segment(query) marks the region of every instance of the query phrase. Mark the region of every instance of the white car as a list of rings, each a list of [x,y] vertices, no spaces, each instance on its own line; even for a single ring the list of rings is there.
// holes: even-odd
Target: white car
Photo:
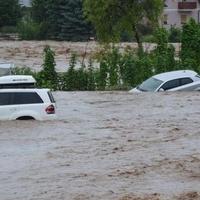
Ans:
[[[164,73],[153,76],[142,83],[142,84],[131,90],[129,91],[132,92],[150,92],[169,91],[195,91],[200,90],[200,77],[196,72],[189,70],[178,70],[180,71],[176,71],[168,72]]]
[[[0,63],[0,76],[11,75],[12,74],[12,70],[14,67],[14,65],[10,63]]]
[[[9,76],[4,76],[0,77],[0,89],[18,88],[33,88],[37,87],[34,85],[36,85],[36,81],[32,76],[22,75],[7,75]]]
[[[31,119],[40,120],[51,120],[56,118],[55,110],[56,104],[55,106],[55,101],[49,89],[0,89],[0,120],[27,120]]]

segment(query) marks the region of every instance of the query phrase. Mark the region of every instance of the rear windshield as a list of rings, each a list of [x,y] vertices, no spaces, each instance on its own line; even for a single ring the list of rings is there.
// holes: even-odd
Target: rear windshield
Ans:
[[[49,98],[51,102],[51,103],[55,103],[55,100],[51,92],[49,90],[48,94]]]
[[[39,95],[35,92],[11,92],[7,93],[2,92],[4,93],[0,93],[0,105],[13,105],[30,104],[39,104],[43,103],[43,101]]]
[[[11,89],[18,88],[35,88],[35,84],[33,83],[20,83],[16,84],[0,84],[0,89],[10,89],[13,88]]]

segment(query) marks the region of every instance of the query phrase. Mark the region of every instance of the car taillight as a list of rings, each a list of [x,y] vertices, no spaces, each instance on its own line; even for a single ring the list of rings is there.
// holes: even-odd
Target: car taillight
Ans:
[[[55,109],[54,105],[51,105],[47,107],[45,111],[46,111],[47,114],[55,114]]]

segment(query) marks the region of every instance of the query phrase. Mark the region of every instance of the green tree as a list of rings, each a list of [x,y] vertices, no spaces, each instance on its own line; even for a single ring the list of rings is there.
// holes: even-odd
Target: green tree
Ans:
[[[35,22],[40,23],[47,20],[47,5],[49,4],[49,0],[32,0],[31,5],[31,9],[32,17]]]
[[[188,23],[183,26],[182,39],[182,46],[180,56],[182,63],[182,65],[183,67],[188,69],[189,68],[194,70],[200,73],[200,26],[199,24],[194,21],[196,20],[191,19]]]
[[[169,36],[167,30],[163,28],[160,28],[155,31],[155,40],[157,44],[157,46],[153,53],[153,58],[155,63],[154,70],[155,73],[160,73],[174,70],[176,69],[175,54],[175,48],[170,44],[169,43],[168,38],[169,40]]]
[[[90,22],[94,24],[97,34],[98,38],[103,41],[115,41],[120,39],[121,34],[125,31],[129,33],[134,35],[137,42],[140,50],[142,50],[142,45],[139,31],[138,30],[141,23],[144,19],[148,20],[153,24],[157,24],[158,20],[163,8],[163,0],[131,0],[133,1],[127,0],[88,0],[84,0],[84,6],[85,14]]]
[[[100,64],[100,68],[96,75],[97,76],[96,80],[97,78],[97,86],[99,90],[105,90],[107,85],[108,80],[107,82],[108,73],[107,64],[105,61],[101,61]]]
[[[55,62],[54,58],[55,54],[48,45],[44,49],[44,60],[43,69],[40,73],[39,72],[38,79],[41,83],[38,85],[42,85],[40,86],[50,88],[56,90],[57,88],[57,83],[58,85],[57,78],[57,74],[55,70]]]
[[[17,25],[17,29],[20,39],[25,40],[35,40],[42,39],[41,35],[40,37],[41,28],[42,28],[41,24],[38,24],[31,19],[31,18],[27,16],[28,17],[24,17]]]
[[[87,89],[90,91],[92,91],[96,89],[95,74],[95,72],[93,66],[93,62],[91,58],[89,59],[88,72],[88,82]]]
[[[50,0],[32,0],[31,5],[31,16],[34,23],[37,24],[40,28],[39,34],[37,39],[48,39],[48,35],[50,35],[50,29],[49,31],[50,25],[48,21],[48,7]]]
[[[75,69],[77,61],[77,55],[73,53],[71,57],[68,71],[65,73],[64,78],[64,90],[68,91],[72,91],[76,89],[77,85],[77,74]]]
[[[107,71],[107,85],[113,87],[113,86],[117,86],[119,82],[119,73],[120,69],[119,65],[121,57],[121,55],[118,48],[114,47],[115,46],[111,47],[107,46],[105,47],[105,51],[101,57],[100,62],[102,63],[100,67],[103,67],[102,70],[104,67],[105,64],[105,68]],[[105,71],[103,70],[103,71],[101,70],[103,72]]]
[[[120,67],[120,73],[122,81],[123,84],[125,88],[138,85],[140,83],[151,76],[152,76],[153,68],[153,62],[151,57],[152,56],[147,53],[144,53],[142,57],[138,57],[134,52],[130,50],[126,50],[122,55]]]
[[[88,82],[88,73],[84,66],[83,66],[77,70],[77,85],[76,89],[82,91],[83,91],[87,90]]]
[[[19,2],[19,0],[1,0],[0,3],[0,28],[4,26],[15,26],[18,20],[21,16],[21,8]]]
[[[86,21],[83,14],[82,4],[82,0],[67,0],[61,5],[60,6],[61,15],[62,15],[60,20],[59,21],[61,30],[58,36],[60,40],[79,41],[88,40],[89,38],[92,34],[92,30],[91,25],[87,22]]]
[[[88,40],[93,33],[91,25],[86,21],[84,15],[83,16],[82,0],[57,0],[59,1],[53,0],[32,0],[32,14],[33,18],[37,23],[42,24],[43,29],[41,29],[46,38],[53,39],[62,40],[77,41]]]

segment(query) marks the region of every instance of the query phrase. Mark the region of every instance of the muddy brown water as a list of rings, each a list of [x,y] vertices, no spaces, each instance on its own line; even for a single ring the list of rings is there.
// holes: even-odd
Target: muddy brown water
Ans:
[[[57,102],[57,108],[58,120],[46,122],[26,121],[0,122],[0,200],[7,200],[91,200],[99,199],[106,200],[166,200],[170,199],[183,200],[199,200],[200,186],[200,97],[200,93],[194,93],[130,94],[126,92],[58,92],[54,93]]]

